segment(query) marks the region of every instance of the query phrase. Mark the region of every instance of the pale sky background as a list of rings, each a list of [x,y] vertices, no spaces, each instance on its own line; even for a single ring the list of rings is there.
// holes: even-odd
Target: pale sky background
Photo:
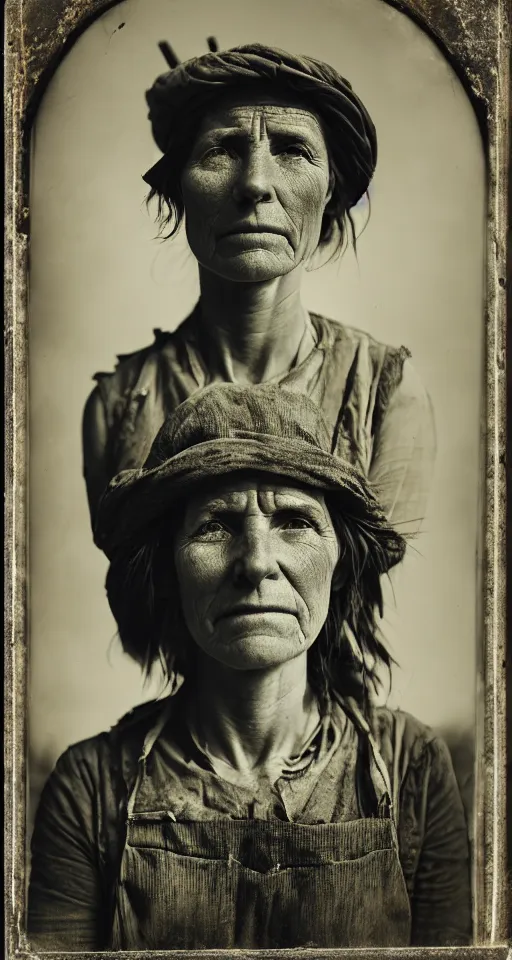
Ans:
[[[138,668],[122,654],[104,593],[106,561],[92,543],[81,463],[80,416],[96,370],[112,370],[116,357],[151,343],[153,328],[174,329],[198,298],[197,269],[183,234],[165,245],[154,240],[156,229],[144,206],[145,186],[140,176],[160,155],[151,138],[143,92],[166,67],[156,42],[167,38],[182,60],[206,51],[206,36],[215,35],[223,48],[246,42],[262,41],[328,61],[350,80],[373,117],[379,136],[379,160],[371,194],[371,220],[358,245],[358,262],[349,249],[341,261],[306,276],[304,298],[306,307],[365,330],[389,344],[409,346],[415,366],[431,393],[437,423],[438,461],[430,505],[423,532],[396,579],[386,612],[385,635],[400,667],[395,673],[390,705],[402,707],[449,736],[451,742],[470,740],[474,729],[477,631],[477,553],[480,425],[483,363],[484,161],[476,120],[460,83],[435,46],[409,19],[379,0],[145,0],[127,0],[106,13],[84,33],[55,73],[39,110],[34,133],[31,175],[30,367],[30,744],[34,759],[52,763],[69,744],[109,727],[128,709],[154,694],[157,686],[143,688]]]

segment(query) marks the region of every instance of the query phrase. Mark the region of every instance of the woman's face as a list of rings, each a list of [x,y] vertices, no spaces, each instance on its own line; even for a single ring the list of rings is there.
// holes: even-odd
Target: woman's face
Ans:
[[[315,641],[327,617],[334,574],[339,556],[339,545],[322,493],[300,489],[256,474],[248,479],[241,478],[219,485],[207,494],[200,494],[189,502],[175,544],[174,552],[184,618],[193,640],[205,654],[233,669],[244,670],[272,668],[303,654]]]
[[[193,253],[203,267],[226,279],[245,282],[264,281],[285,275],[308,261],[318,246],[324,209],[331,194],[329,160],[324,136],[318,118],[305,108],[265,97],[263,101],[244,96],[244,103],[227,99],[204,119],[182,177],[187,237]]]

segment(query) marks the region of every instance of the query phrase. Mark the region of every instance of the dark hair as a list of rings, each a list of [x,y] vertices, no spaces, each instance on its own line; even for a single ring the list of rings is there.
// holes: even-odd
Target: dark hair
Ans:
[[[379,637],[377,614],[382,615],[382,596],[380,570],[387,569],[382,546],[375,534],[371,522],[340,513],[326,497],[326,501],[341,548],[340,562],[344,581],[340,589],[332,592],[328,615],[323,628],[308,653],[308,671],[310,682],[321,704],[325,704],[332,695],[355,697],[364,709],[380,685],[382,666],[390,673],[393,659]],[[123,650],[138,663],[148,676],[155,662],[160,662],[166,679],[171,682],[177,672],[186,677],[193,672],[195,645],[184,622],[174,569],[173,550],[173,532],[183,511],[176,507],[168,522],[161,522],[146,534],[144,542],[121,549],[112,561],[107,576],[106,587],[109,604],[117,624]],[[176,593],[172,596],[162,587],[165,573],[165,582],[175,581]]]
[[[204,94],[200,113],[191,108],[181,122],[179,132],[174,135],[172,156],[168,156],[160,187],[152,187],[145,200],[148,206],[153,199],[157,199],[157,215],[156,220],[159,225],[159,236],[163,239],[170,239],[177,233],[184,217],[185,209],[181,183],[183,172],[190,155],[201,121],[208,109],[214,107],[221,97],[226,95],[225,89],[221,94],[208,92]],[[332,194],[325,208],[320,231],[319,246],[327,246],[333,243],[333,257],[341,253],[345,248],[349,234],[354,251],[356,248],[356,233],[343,178],[336,164],[330,144],[329,129],[319,116],[327,148],[332,181]],[[284,88],[281,93],[285,99],[290,99],[291,93]],[[300,98],[302,106],[309,107],[306,95]],[[275,84],[271,87],[273,97],[280,92]],[[249,89],[261,89],[262,83],[249,85]],[[310,103],[309,110],[318,115],[314,105]],[[369,200],[368,192],[364,195]]]

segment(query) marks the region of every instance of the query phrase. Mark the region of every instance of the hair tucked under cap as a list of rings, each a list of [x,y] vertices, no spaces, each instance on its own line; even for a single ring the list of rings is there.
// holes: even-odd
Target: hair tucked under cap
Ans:
[[[186,118],[200,107],[203,117],[206,106],[229,89],[264,83],[275,87],[276,93],[290,93],[318,115],[323,124],[334,174],[342,180],[346,209],[351,209],[366,192],[374,173],[377,156],[377,143],[375,127],[364,105],[354,92],[349,82],[330,66],[307,56],[300,56],[260,44],[250,44],[222,52],[210,52],[177,65],[157,79],[146,95],[154,139],[165,156],[145,174],[144,179],[156,192],[162,192],[168,166],[172,161],[175,143],[180,136],[180,128]]]
[[[160,659],[170,680],[176,671],[185,677],[192,668],[190,659],[194,646],[183,619],[180,589],[174,562],[174,538],[190,498],[215,484],[232,481],[234,475],[264,474],[278,482],[322,493],[339,542],[344,585],[332,594],[326,622],[308,657],[308,675],[318,696],[325,701],[332,694],[356,696],[363,704],[378,681],[380,665],[390,668],[392,660],[380,638],[375,614],[382,611],[381,576],[402,560],[407,545],[403,537],[391,526],[365,476],[351,464],[332,453],[330,434],[321,412],[309,397],[268,383],[249,387],[230,383],[210,385],[187,399],[168,417],[157,434],[144,468],[123,471],[109,483],[99,506],[95,532],[96,542],[111,560],[106,585],[109,602],[125,651],[147,669]]]
[[[405,542],[389,523],[366,477],[349,462],[331,453],[330,435],[321,411],[309,397],[273,384],[260,384],[249,387],[230,383],[216,384],[203,388],[180,404],[164,423],[153,441],[150,453],[143,468],[123,471],[111,480],[100,501],[95,527],[95,542],[111,558],[130,541],[135,542],[174,505],[188,499],[199,486],[241,471],[257,471],[289,480],[305,487],[323,491],[337,501],[340,512],[346,511],[368,529],[379,542],[384,574],[404,556]]]

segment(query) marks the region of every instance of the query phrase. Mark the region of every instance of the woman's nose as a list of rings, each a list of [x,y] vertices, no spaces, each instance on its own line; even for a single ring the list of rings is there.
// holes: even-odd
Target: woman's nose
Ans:
[[[241,166],[235,183],[233,192],[235,200],[239,203],[254,202],[270,202],[273,198],[274,189],[272,181],[273,158],[267,142],[263,142],[250,147],[248,153]]]
[[[264,579],[277,579],[279,575],[279,567],[272,535],[270,531],[265,531],[260,529],[246,534],[240,542],[238,554],[235,561],[235,577],[237,581],[245,581],[257,588]]]

